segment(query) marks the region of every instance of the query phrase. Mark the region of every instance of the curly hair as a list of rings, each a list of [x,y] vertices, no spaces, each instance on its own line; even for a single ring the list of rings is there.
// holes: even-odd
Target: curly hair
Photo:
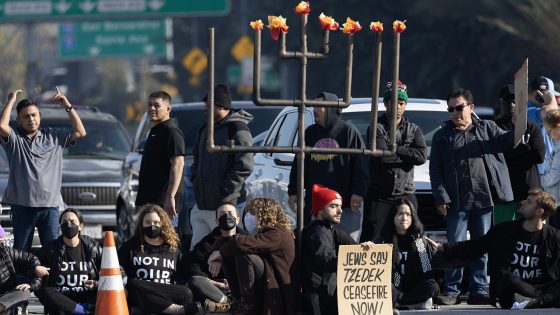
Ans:
[[[140,208],[140,213],[138,217],[138,223],[137,223],[135,235],[139,238],[141,246],[141,250],[143,251],[144,244],[143,221],[144,217],[148,214],[152,213],[156,213],[159,217],[161,221],[161,236],[164,242],[169,245],[169,250],[173,252],[177,250],[180,241],[178,236],[173,227],[170,219],[168,215],[164,209],[160,206],[155,204],[146,204]]]
[[[259,231],[264,228],[271,227],[279,225],[283,228],[295,239],[295,236],[291,227],[290,221],[284,211],[280,206],[277,201],[267,198],[256,198],[248,201],[244,212],[248,212],[257,217],[258,223],[257,228]]]

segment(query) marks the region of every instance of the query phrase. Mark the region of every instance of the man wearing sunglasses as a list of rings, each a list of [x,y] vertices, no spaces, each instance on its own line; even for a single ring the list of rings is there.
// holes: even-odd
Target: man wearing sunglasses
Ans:
[[[446,217],[448,242],[466,241],[468,227],[471,239],[476,239],[484,235],[490,228],[495,203],[514,200],[509,176],[503,152],[513,146],[513,137],[511,132],[507,133],[498,127],[493,121],[480,119],[473,114],[474,108],[472,93],[468,90],[459,88],[449,93],[447,97],[448,110],[451,120],[444,122],[443,126],[433,136],[429,170],[432,190],[438,212]],[[482,256],[470,266],[470,278],[468,304],[488,304],[488,289],[486,264],[487,256]],[[457,304],[462,276],[462,269],[445,271],[443,294],[438,297],[440,304]]]

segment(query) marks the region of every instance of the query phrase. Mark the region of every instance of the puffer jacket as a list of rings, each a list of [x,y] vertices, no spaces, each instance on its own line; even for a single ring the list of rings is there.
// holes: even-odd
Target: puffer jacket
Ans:
[[[41,248],[38,254],[38,257],[42,265],[50,268],[48,279],[42,286],[55,287],[62,264],[64,255],[64,249],[66,246],[63,241],[62,235],[59,238],[50,242]],[[89,274],[89,278],[96,280],[99,278],[99,272],[101,264],[102,253],[102,249],[97,241],[85,235],[80,235],[79,238],[84,247],[85,261],[87,262]]]
[[[253,171],[253,153],[209,153],[206,147],[207,135],[207,127],[205,123],[199,131],[198,142],[194,147],[193,152],[192,177],[193,189],[198,209],[209,210],[216,209],[226,202],[236,204],[245,200],[245,180]],[[242,110],[232,110],[230,114],[220,121],[215,123],[214,130],[215,145],[225,145],[227,140],[234,140],[235,145],[246,146],[252,146],[252,138],[251,133],[247,125],[253,118],[252,114]]]
[[[33,254],[8,247],[1,243],[0,246],[0,294],[3,294],[8,291],[14,289],[17,284],[16,281],[16,275],[22,275],[26,277],[27,282],[30,286],[30,291],[37,291],[41,285],[41,279],[35,275],[35,267],[39,265],[39,260]]]

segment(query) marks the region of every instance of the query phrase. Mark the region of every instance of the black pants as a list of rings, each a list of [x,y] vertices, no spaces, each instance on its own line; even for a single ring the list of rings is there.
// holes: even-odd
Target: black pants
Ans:
[[[502,274],[500,289],[498,293],[498,297],[500,306],[505,309],[510,309],[514,301],[513,295],[517,293],[523,296],[540,299],[541,305],[543,307],[560,307],[560,281],[555,280],[544,284],[533,285],[524,281],[518,276],[508,272]]]
[[[401,290],[395,288],[395,292],[397,293],[396,302],[400,305],[408,305],[420,303],[425,301],[437,295],[439,290],[439,287],[434,279],[428,279],[422,283],[414,286],[414,287]]]
[[[22,291],[14,289],[3,293],[0,296],[0,302],[5,308],[6,313],[10,311],[16,311],[14,308],[20,305],[22,305],[29,300],[30,296],[30,290],[26,290]]]
[[[260,299],[264,290],[264,262],[260,256],[251,254],[240,254],[232,257],[224,258],[222,262],[222,268],[226,276],[233,298],[240,301],[240,306],[243,306],[250,310],[254,310],[263,303]]]
[[[47,288],[42,288],[35,293],[41,303],[44,307],[46,314],[71,314],[75,310],[76,304],[81,303],[96,304],[96,291],[70,292],[61,293],[54,287],[45,287]]]
[[[374,240],[376,238],[380,236],[387,221],[387,218],[391,210],[392,205],[396,199],[407,198],[418,210],[418,202],[416,197],[413,193],[409,195],[404,195],[384,198],[366,197],[364,205],[364,215],[362,223],[362,231],[360,240],[361,242]]]
[[[129,307],[138,307],[144,313],[160,313],[171,305],[174,304],[183,305],[192,302],[193,297],[191,291],[187,286],[171,284],[166,284],[136,279],[129,279],[126,287],[128,294]]]
[[[193,276],[188,279],[188,283],[193,293],[194,299],[200,301],[204,301],[205,299],[209,299],[215,302],[220,302],[224,298],[225,294],[220,289],[210,282],[209,278],[202,276]]]

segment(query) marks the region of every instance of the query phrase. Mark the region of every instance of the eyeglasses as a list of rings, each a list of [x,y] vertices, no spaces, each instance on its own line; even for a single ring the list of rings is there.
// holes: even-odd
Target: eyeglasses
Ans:
[[[461,104],[454,107],[448,107],[447,110],[450,114],[451,113],[454,111],[462,112],[465,107],[469,105],[465,103],[463,104]]]

